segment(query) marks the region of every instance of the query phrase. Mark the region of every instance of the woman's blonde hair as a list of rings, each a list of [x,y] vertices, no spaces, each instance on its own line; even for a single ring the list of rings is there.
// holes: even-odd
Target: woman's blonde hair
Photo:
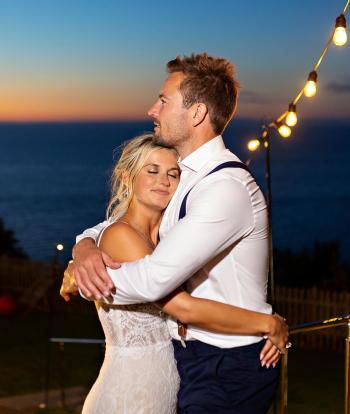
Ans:
[[[118,219],[124,215],[128,209],[133,196],[133,183],[136,176],[142,168],[150,154],[156,150],[164,148],[171,149],[176,154],[176,150],[170,147],[157,143],[155,135],[151,133],[147,133],[136,137],[131,140],[125,142],[121,147],[121,154],[113,170],[111,177],[111,197],[107,207],[106,215],[107,219],[112,218]]]

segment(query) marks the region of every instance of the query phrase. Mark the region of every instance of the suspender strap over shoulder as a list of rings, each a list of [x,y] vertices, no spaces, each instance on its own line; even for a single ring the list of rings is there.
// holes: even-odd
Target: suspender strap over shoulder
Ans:
[[[218,165],[207,174],[204,178],[222,169],[229,168],[240,168],[250,172],[249,168],[243,163],[238,161],[228,161]],[[186,216],[186,209],[187,199],[189,194],[194,187],[192,187],[187,193],[184,198],[181,204],[179,214],[179,220]]]
[[[235,161],[228,161],[218,165],[208,173],[205,177],[222,169],[227,168],[240,168],[250,172],[249,168],[245,164],[241,162]],[[178,320],[177,322],[178,328],[178,334],[181,339],[181,343],[183,347],[186,347],[186,343],[187,325]],[[186,205],[188,196],[191,191],[194,187],[192,187],[187,193],[184,198],[181,204],[179,214],[179,220],[186,216]],[[182,286],[186,291],[186,282]]]

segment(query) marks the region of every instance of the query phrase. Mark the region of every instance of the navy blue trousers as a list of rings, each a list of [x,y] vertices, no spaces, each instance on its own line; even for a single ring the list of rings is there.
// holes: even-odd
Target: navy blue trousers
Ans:
[[[180,414],[263,414],[268,411],[276,391],[279,374],[279,365],[275,368],[268,368],[261,367],[259,355],[265,341],[246,346],[224,349],[209,345],[199,341],[187,341],[184,349],[179,341],[173,340],[174,351],[181,380],[178,396],[178,406]]]

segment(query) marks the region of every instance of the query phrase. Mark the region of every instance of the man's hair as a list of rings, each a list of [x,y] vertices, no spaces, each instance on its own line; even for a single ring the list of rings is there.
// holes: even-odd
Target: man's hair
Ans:
[[[190,56],[179,56],[167,63],[167,69],[168,73],[183,72],[185,76],[184,80],[180,83],[180,89],[183,99],[183,105],[187,108],[196,103],[203,103],[208,107],[209,117],[212,126],[215,133],[221,134],[232,117],[235,111],[236,107],[238,91],[238,83],[234,78],[234,67],[232,63],[225,59],[208,56],[207,52],[200,54],[193,54]]]

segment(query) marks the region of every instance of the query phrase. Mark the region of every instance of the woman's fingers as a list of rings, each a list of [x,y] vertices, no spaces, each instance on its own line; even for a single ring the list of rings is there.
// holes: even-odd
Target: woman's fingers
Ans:
[[[264,366],[266,365],[266,356],[269,352],[271,349],[273,345],[271,341],[267,339],[260,353],[260,355],[261,365]]]
[[[73,265],[70,263],[67,267],[64,272],[64,276],[62,282],[62,284],[60,290],[60,294],[67,303],[70,299],[70,294],[72,294],[76,295],[77,293],[77,286],[75,282]]]
[[[281,356],[281,352],[268,338],[267,340],[260,355],[261,361],[261,365],[266,367],[267,368],[271,367],[271,366],[275,367]]]

